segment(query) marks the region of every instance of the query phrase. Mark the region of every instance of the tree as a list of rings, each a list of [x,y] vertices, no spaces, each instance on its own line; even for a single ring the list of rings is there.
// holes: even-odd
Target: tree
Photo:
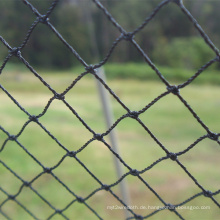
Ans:
[[[93,3],[88,4],[80,0],[62,0],[57,6],[50,16],[50,21],[66,40],[82,57],[88,63],[94,62],[94,57],[91,51],[93,44],[98,43],[98,49],[101,59],[106,56],[114,41],[119,37],[121,33]],[[155,52],[164,53],[168,53],[170,47],[175,54],[174,47],[180,47],[187,42],[187,38],[192,39],[192,37],[199,36],[193,25],[186,16],[175,3],[171,2],[160,10],[152,20],[140,31],[135,35],[135,39],[148,56],[153,59],[158,58],[158,62],[165,65],[170,55],[157,57]],[[68,68],[79,63],[72,53],[68,50],[51,30],[44,24],[39,24],[34,31],[30,38],[28,43],[22,51],[22,55],[34,66],[44,68]],[[36,16],[32,12],[22,1],[13,0],[9,1],[0,1],[0,34],[13,48],[21,45],[32,23],[36,20]],[[146,1],[131,0],[121,1],[106,0],[102,2],[115,19],[126,31],[131,32],[135,30],[152,12],[162,0]],[[218,20],[220,19],[220,14],[218,10],[220,3],[219,1],[184,1],[185,5],[192,13],[214,42],[215,44],[220,45],[220,32]],[[110,58],[110,61],[119,62],[124,62],[133,61],[138,62],[143,60],[134,47],[128,42],[124,41],[119,44]],[[53,0],[41,1],[43,0],[29,0],[38,10],[41,14],[45,14]],[[95,39],[91,40],[91,36],[89,32],[87,14],[88,10],[90,11],[93,24]],[[2,61],[9,51],[5,47],[1,45],[0,58]],[[204,48],[200,40],[199,47]],[[160,47],[164,49],[159,50]]]

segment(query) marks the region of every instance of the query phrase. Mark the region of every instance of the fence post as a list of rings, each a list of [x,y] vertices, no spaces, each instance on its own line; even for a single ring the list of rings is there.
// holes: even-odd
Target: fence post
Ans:
[[[96,80],[99,93],[106,122],[107,128],[110,128],[114,122],[113,118],[113,114],[110,100],[105,88],[104,87],[99,81],[100,80]],[[122,198],[122,200],[127,204],[125,205],[130,205],[130,197],[126,181],[123,179],[120,183],[119,185]],[[118,139],[114,128],[109,134],[111,144],[112,148],[117,154],[121,155],[118,143]],[[113,155],[113,159],[118,178],[120,178],[124,174],[122,166],[119,160]],[[97,72],[97,75],[105,81],[106,81],[104,70],[103,68],[99,68]],[[125,215],[127,219],[129,217],[129,213],[126,208],[125,211]]]

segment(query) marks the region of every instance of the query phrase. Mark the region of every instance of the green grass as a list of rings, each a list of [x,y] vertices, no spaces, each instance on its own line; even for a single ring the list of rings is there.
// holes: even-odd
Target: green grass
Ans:
[[[106,75],[108,79],[132,79],[148,81],[160,81],[160,79],[153,69],[145,63],[133,63],[131,62],[126,64],[122,63],[108,63],[104,65]],[[156,65],[157,68],[164,77],[170,82],[174,84],[178,83],[178,84],[182,83],[186,81],[199,71],[197,69],[179,68],[173,68],[161,66]],[[199,77],[194,80],[194,84],[205,85],[203,84],[216,85],[220,85],[219,71],[215,63],[201,73]],[[85,70],[81,67],[74,67],[73,70],[75,72],[82,72]]]
[[[139,117],[144,123],[169,151],[178,152],[185,149],[206,132],[175,95],[170,94],[160,100]],[[122,157],[125,162],[134,169],[142,170],[161,157],[165,156],[164,151],[155,143],[147,132],[134,119],[126,118],[119,123],[116,128]],[[195,194],[201,191],[183,170],[174,161],[166,160],[158,164],[153,168],[141,175],[150,185],[167,203],[178,204]],[[42,83],[29,72],[19,69],[11,69],[3,72],[0,78],[0,82],[7,90],[30,114],[37,115],[41,113],[48,101],[53,95]],[[81,147],[93,136],[79,121],[61,101],[55,99],[46,113],[39,120],[59,141],[63,145],[69,150],[77,150]],[[187,153],[178,158],[205,189],[213,191],[219,190],[220,174],[217,168],[219,161],[219,145],[214,141],[207,139],[198,144]],[[122,79],[110,77],[110,73],[116,74],[117,68],[112,66],[112,71],[107,65],[106,70],[109,79],[108,84],[130,110],[137,111],[141,109],[162,93],[166,91],[166,87],[159,81],[151,79],[140,80],[132,78]],[[97,92],[95,81],[91,76],[87,75],[78,82],[71,91],[64,96],[66,100],[96,133],[104,133],[106,129],[101,106]],[[180,91],[182,95],[205,123],[214,132],[219,133],[219,90],[219,86],[208,84],[199,84],[195,82]],[[31,122],[24,130],[17,140],[46,167],[53,167],[59,162],[66,152],[35,123]],[[78,158],[105,184],[113,184],[117,178],[112,158],[112,154],[105,145],[98,141],[94,141],[78,154]],[[85,197],[100,186],[74,158],[66,158],[53,172],[75,193],[80,196]],[[26,181],[30,181],[43,170],[25,151],[14,142],[9,141],[0,155],[0,159]],[[57,209],[62,209],[74,199],[50,174],[43,174],[31,185]],[[0,91],[0,125],[11,134],[16,135],[28,119],[27,115],[16,106],[3,91]],[[142,206],[161,206],[162,204],[148,188],[133,175],[126,178],[131,196],[131,205]],[[123,211],[106,209],[108,205],[122,205],[108,192],[100,191],[87,200],[88,204],[98,212],[103,219],[123,219]],[[40,219],[45,219],[54,211],[28,188],[24,188],[16,199],[23,204]],[[179,210],[180,214],[186,219],[218,219],[218,208],[210,199],[201,196],[186,204],[190,206],[210,206],[210,210]],[[78,75],[74,72],[58,72],[49,74],[39,72],[41,76],[58,92],[64,91]],[[17,194],[22,182],[0,165],[0,186],[10,194]],[[97,219],[83,204],[75,203],[63,213],[71,219]],[[33,219],[11,200],[4,205],[1,209],[13,219]],[[127,113],[115,99],[111,98],[115,120]],[[174,213],[165,210],[155,215],[150,219],[179,219]],[[132,211],[145,216],[155,210],[145,209]],[[7,137],[4,133],[0,130],[0,147]],[[6,199],[5,195],[0,191],[0,203]],[[119,189],[116,185],[112,190],[119,195]],[[55,215],[54,219],[63,219],[60,215]],[[213,196],[219,202],[220,196]],[[109,142],[108,135],[105,140]],[[124,172],[129,171],[124,167]],[[173,78],[171,82],[177,82]],[[4,218],[0,213],[0,219]],[[169,71],[164,68],[163,72]]]

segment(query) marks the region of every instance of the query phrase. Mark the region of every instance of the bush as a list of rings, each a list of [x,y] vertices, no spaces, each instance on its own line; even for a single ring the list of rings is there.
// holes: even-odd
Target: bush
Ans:
[[[202,38],[195,37],[191,37],[189,38],[175,38],[169,43],[163,42],[161,41],[156,47],[153,53],[153,60],[159,65],[167,66],[171,67],[189,69],[197,69],[199,68],[215,57],[215,54],[204,41]]]

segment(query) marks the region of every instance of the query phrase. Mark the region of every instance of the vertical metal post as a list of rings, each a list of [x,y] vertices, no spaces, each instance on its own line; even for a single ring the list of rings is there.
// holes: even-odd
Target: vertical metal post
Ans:
[[[111,127],[114,122],[113,117],[113,113],[110,100],[109,95],[104,87],[100,81],[95,78],[97,85],[98,90],[101,101],[102,106],[107,127],[108,130]],[[86,5],[85,5],[82,0],[81,3],[85,13],[88,27],[88,31],[90,36],[91,42],[91,48],[93,56],[97,59],[99,59],[99,55],[97,41],[96,41],[94,25],[92,18],[91,11],[91,3],[86,1]],[[121,196],[126,205],[130,205],[130,197],[127,185],[125,180],[122,180],[119,184]],[[114,128],[109,134],[112,149],[118,154],[120,155],[117,136]],[[120,178],[124,174],[122,165],[118,159],[113,155],[113,159],[115,166],[117,177]],[[104,81],[106,81],[104,70],[102,67],[98,69],[97,68],[96,74]],[[130,217],[129,213],[126,208],[125,211],[125,216],[126,218]]]
[[[112,111],[110,99],[105,88],[104,87],[99,81],[100,80],[96,80],[99,93],[103,109],[106,122],[107,128],[110,128],[114,122],[113,117],[113,113]],[[119,184],[122,200],[128,205],[130,205],[130,197],[127,185],[125,180],[123,179]],[[109,136],[111,144],[112,149],[118,154],[120,155],[120,153],[117,136],[114,128],[109,134]],[[120,161],[114,156],[113,155],[113,159],[118,178],[120,178],[124,174],[122,165]],[[103,68],[99,68],[97,72],[97,75],[105,81],[106,81],[105,77],[104,70]],[[127,219],[129,217],[129,213],[125,208],[125,215]]]

